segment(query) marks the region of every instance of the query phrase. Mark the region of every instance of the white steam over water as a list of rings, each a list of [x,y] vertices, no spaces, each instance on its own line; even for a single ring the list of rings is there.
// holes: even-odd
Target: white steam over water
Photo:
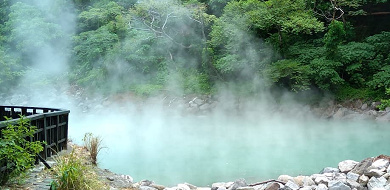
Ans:
[[[295,175],[316,173],[326,166],[336,167],[337,163],[345,159],[353,159],[358,161],[364,158],[384,154],[390,154],[388,143],[390,128],[385,125],[367,121],[329,121],[317,119],[311,115],[307,107],[300,106],[287,98],[278,107],[267,91],[263,91],[260,97],[241,101],[242,107],[237,111],[234,102],[234,96],[229,94],[229,88],[221,91],[218,107],[212,112],[202,116],[196,115],[185,115],[163,106],[161,101],[147,101],[140,107],[138,103],[130,102],[122,102],[117,105],[87,105],[89,101],[76,100],[74,94],[68,93],[67,75],[70,38],[74,31],[75,17],[71,12],[51,12],[53,5],[51,0],[36,0],[36,4],[46,13],[48,18],[59,17],[57,25],[64,34],[64,40],[54,45],[47,45],[35,51],[31,58],[35,63],[11,98],[0,101],[6,105],[18,105],[56,107],[70,109],[69,135],[72,140],[81,145],[84,134],[88,132],[101,136],[105,147],[98,158],[100,167],[109,169],[114,172],[131,175],[136,181],[147,179],[166,185],[188,182],[197,185],[209,185],[213,182],[235,180],[242,177],[251,182],[273,178],[281,174]],[[40,30],[33,30],[29,36],[18,35],[21,39],[37,37]],[[83,106],[98,107],[101,110],[81,111]],[[29,27],[26,21],[13,26],[17,28]],[[262,85],[257,79],[253,86]],[[262,61],[262,59],[253,58],[253,62]]]
[[[199,116],[189,115],[185,116],[172,114],[162,107],[153,107],[147,108],[142,111],[109,109],[111,114],[104,113],[104,118],[101,114],[91,115],[83,118],[72,124],[71,133],[75,139],[81,139],[84,132],[92,132],[104,138],[104,144],[108,148],[103,150],[99,158],[101,168],[108,168],[115,172],[132,175],[136,181],[147,179],[166,185],[172,185],[183,182],[187,182],[199,185],[209,185],[213,182],[222,181],[231,181],[240,178],[245,178],[249,183],[278,177],[282,174],[297,175],[308,175],[319,172],[323,168],[328,166],[337,167],[338,162],[347,159],[353,159],[359,161],[365,158],[390,153],[384,142],[390,137],[390,129],[384,124],[380,124],[369,121],[329,121],[316,119],[303,111],[299,114],[295,114],[279,112],[264,112],[264,105],[252,102],[252,109],[242,110],[241,114],[236,114],[233,110],[230,114],[219,110],[207,116]]]

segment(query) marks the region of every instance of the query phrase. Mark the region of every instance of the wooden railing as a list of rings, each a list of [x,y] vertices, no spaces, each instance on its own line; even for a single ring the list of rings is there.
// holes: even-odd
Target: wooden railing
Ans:
[[[67,147],[68,133],[68,119],[70,111],[68,110],[48,108],[31,107],[11,106],[0,106],[0,137],[2,137],[1,131],[7,127],[8,123],[14,124],[18,122],[20,115],[26,116],[32,126],[36,126],[37,130],[35,133],[33,138],[28,140],[34,141],[38,141],[45,142],[43,146],[43,150],[39,155],[45,159]],[[7,121],[4,116],[12,119]]]

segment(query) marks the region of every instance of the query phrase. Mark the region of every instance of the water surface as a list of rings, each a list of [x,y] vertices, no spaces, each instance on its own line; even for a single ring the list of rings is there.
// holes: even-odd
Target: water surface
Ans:
[[[390,125],[383,123],[377,123],[373,121],[331,121],[315,119],[311,117],[288,117],[277,114],[258,115],[254,114],[237,116],[233,115],[187,116],[156,114],[143,114],[134,116],[126,115],[116,116],[105,120],[99,117],[99,123],[92,125],[78,122],[78,129],[71,128],[71,136],[81,139],[77,134],[82,134],[80,130],[101,135],[107,148],[102,151],[99,158],[100,168],[107,168],[117,173],[132,175],[135,181],[146,179],[152,180],[157,183],[169,186],[185,182],[191,183],[199,186],[206,186],[219,181],[232,181],[243,177],[250,183],[278,177],[281,173],[293,176],[317,173],[324,167],[337,167],[338,162],[347,159],[359,161],[365,158],[386,154],[390,155],[390,150],[388,146],[390,134]],[[92,115],[90,120],[97,120]]]

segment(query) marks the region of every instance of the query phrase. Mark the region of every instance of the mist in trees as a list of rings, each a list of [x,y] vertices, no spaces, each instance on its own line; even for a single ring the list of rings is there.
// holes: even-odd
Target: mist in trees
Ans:
[[[386,98],[386,89],[390,88],[390,50],[390,32],[384,23],[380,28],[374,22],[366,22],[373,19],[382,24],[390,17],[387,0],[365,2],[350,0],[312,1],[271,0],[267,1],[247,0],[222,1],[218,0],[144,0],[140,1],[106,0],[6,1],[0,3],[0,67],[0,89],[3,94],[20,86],[20,81],[32,72],[39,74],[44,70],[49,73],[47,82],[52,83],[54,78],[65,80],[71,85],[79,86],[93,93],[97,92],[107,94],[130,92],[145,96],[156,94],[162,91],[177,94],[212,94],[218,85],[236,83],[241,87],[239,91],[254,93],[259,89],[253,85],[253,80],[262,79],[267,87],[287,89],[296,93],[313,89],[334,94],[341,99],[350,98],[347,94],[362,94],[357,98],[372,99]]]

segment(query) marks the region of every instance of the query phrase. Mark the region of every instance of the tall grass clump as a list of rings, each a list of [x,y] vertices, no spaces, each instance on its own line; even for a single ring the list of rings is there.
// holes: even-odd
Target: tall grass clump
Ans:
[[[97,165],[97,157],[99,153],[104,147],[102,147],[102,138],[99,136],[95,136],[91,133],[86,133],[83,138],[84,144],[87,149],[90,153],[91,160],[92,164]]]
[[[55,180],[51,184],[51,190],[91,190],[110,189],[104,185],[99,179],[99,178],[95,172],[92,165],[86,164],[87,160],[85,156],[76,154],[74,150],[68,155],[60,156],[55,158],[57,165],[53,169]]]

